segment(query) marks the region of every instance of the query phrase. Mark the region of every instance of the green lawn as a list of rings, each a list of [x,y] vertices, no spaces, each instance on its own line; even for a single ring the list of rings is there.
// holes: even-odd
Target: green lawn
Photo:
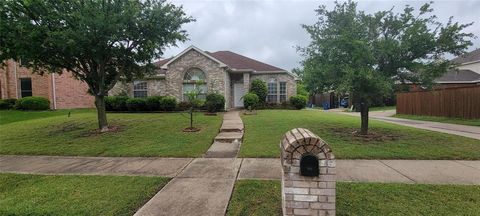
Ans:
[[[387,184],[381,183],[350,183],[338,182],[337,187],[336,210],[336,215],[480,215],[480,186],[449,185],[394,184],[392,183]],[[233,195],[226,214],[232,216],[243,215],[281,215],[281,190],[280,181],[244,180],[239,180],[236,183]]]
[[[235,187],[230,201],[226,216],[259,216],[280,215],[282,214],[281,203],[281,188],[280,181],[270,180],[239,180],[235,183]]]
[[[407,115],[401,114],[397,114],[392,117],[400,118],[416,120],[429,121],[445,123],[449,123],[456,124],[472,126],[479,126],[480,128],[480,119],[471,119],[451,118],[445,117],[427,116]]]
[[[19,121],[0,125],[0,154],[37,155],[71,155],[94,156],[149,156],[194,157],[200,156],[208,149],[217,133],[221,124],[222,116],[206,116],[201,113],[195,113],[195,126],[201,128],[201,132],[186,133],[181,130],[189,125],[189,120],[186,115],[179,113],[112,113],[108,114],[109,123],[120,127],[120,131],[101,134],[94,132],[97,126],[96,113],[92,110],[88,112],[74,113],[69,117],[63,115]],[[1,112],[1,115],[25,115],[20,111],[8,111],[8,113]]]
[[[75,115],[80,113],[84,113],[95,112],[95,110],[93,109],[63,109],[65,110],[47,111],[29,111],[7,110],[0,110],[0,125],[6,124],[14,122],[29,120],[42,118],[46,118],[56,116],[68,116],[68,113],[72,114],[70,115]]]
[[[357,117],[312,110],[261,110],[255,115],[243,115],[242,118],[245,124],[245,135],[240,154],[241,157],[279,157],[279,143],[285,132],[297,127],[307,128],[328,142],[337,158],[362,159],[465,159],[469,160],[480,159],[480,144],[477,140],[458,136],[401,126],[374,120],[370,120],[370,131],[381,136],[368,141],[352,135],[351,131],[358,130],[361,120]]]
[[[116,176],[80,176],[40,175],[8,174],[0,174],[0,215],[110,215],[114,216],[121,215],[131,215],[148,200],[168,182],[168,178],[158,177],[138,177]]]

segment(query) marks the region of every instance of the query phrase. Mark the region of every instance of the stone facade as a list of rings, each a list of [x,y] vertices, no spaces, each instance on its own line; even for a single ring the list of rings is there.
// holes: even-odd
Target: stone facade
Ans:
[[[167,94],[176,97],[178,101],[183,101],[183,96],[182,91],[184,76],[187,71],[192,68],[197,68],[201,70],[205,73],[206,77],[206,84],[209,92],[216,92],[225,95],[225,88],[226,72],[225,68],[220,67],[218,63],[209,58],[195,50],[191,49],[173,62],[168,65],[168,70],[165,76],[166,84],[166,88]]]
[[[266,83],[271,82],[273,81],[278,83],[280,82],[286,82],[287,94],[287,100],[292,96],[296,95],[297,87],[294,77],[288,74],[282,73],[272,73],[268,74],[252,74],[250,77],[251,82],[252,80],[259,79],[265,81]],[[278,84],[276,85],[279,86]]]
[[[296,128],[286,133],[280,144],[281,152],[281,159],[283,171],[282,180],[282,204],[283,214],[287,216],[306,215],[335,215],[336,184],[335,179],[336,170],[335,169],[335,160],[330,148],[322,139],[306,129]],[[314,158],[314,163],[308,163],[306,157]]]
[[[6,63],[4,67],[0,67],[0,95],[2,99],[9,98],[21,98],[20,88],[20,79],[25,78],[30,78],[32,87],[32,96],[37,96],[49,99],[51,108],[61,109],[72,108],[87,108],[94,107],[94,97],[88,94],[88,86],[84,83],[72,77],[72,74],[67,71],[61,74],[49,74],[47,73],[43,75],[33,74],[31,69],[21,67],[15,61],[10,60],[4,63]]]
[[[278,82],[287,82],[287,99],[291,96],[296,95],[296,82],[293,76],[286,72],[282,72],[265,74],[258,74],[253,71],[233,72],[226,66],[221,64],[205,54],[195,49],[190,49],[175,58],[175,59],[168,63],[166,73],[158,76],[163,76],[163,78],[147,78],[147,96],[159,95],[160,96],[167,95],[176,97],[178,101],[183,101],[183,87],[184,77],[187,71],[193,68],[199,69],[205,73],[206,77],[207,92],[215,92],[225,96],[226,108],[234,107],[234,83],[243,82],[244,93],[248,93],[251,82],[255,79],[260,79],[267,82],[274,79]],[[133,96],[133,83],[119,82],[109,93],[109,95],[118,95],[126,92],[128,96]]]

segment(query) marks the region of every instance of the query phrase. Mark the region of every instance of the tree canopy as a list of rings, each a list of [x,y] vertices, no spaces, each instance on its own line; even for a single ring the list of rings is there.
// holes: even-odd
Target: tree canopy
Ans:
[[[140,78],[155,71],[152,60],[161,57],[165,47],[175,45],[179,41],[184,41],[188,38],[186,32],[181,29],[182,25],[195,20],[185,14],[182,8],[161,0],[93,0],[89,1],[77,0],[0,0],[0,61],[10,59],[21,60],[23,66],[31,68],[38,73],[60,73],[65,70],[72,72],[75,77],[88,84],[90,93],[96,97],[95,102],[99,117],[99,127],[103,130],[107,130],[107,124],[105,111],[104,98],[111,89],[121,77],[127,80],[135,78]]]
[[[474,35],[470,33],[465,33],[464,29],[473,23],[463,24],[453,21],[452,16],[446,24],[439,22],[437,17],[433,14],[432,3],[426,3],[417,10],[407,4],[401,13],[395,13],[393,9],[369,14],[358,10],[355,2],[350,1],[342,3],[336,3],[332,11],[322,5],[316,11],[318,20],[312,25],[302,25],[310,36],[312,42],[306,47],[300,47],[299,52],[304,56],[303,65],[303,80],[308,90],[312,92],[334,91],[353,94],[354,102],[361,104],[362,122],[361,134],[366,134],[368,130],[368,105],[373,99],[391,94],[396,84],[414,83],[427,86],[431,86],[434,79],[444,73],[454,65],[446,59],[447,55],[460,55],[472,44],[470,40]]]

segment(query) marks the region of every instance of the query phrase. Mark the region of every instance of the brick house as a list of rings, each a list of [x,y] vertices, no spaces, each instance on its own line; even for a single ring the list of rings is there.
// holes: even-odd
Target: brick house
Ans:
[[[112,95],[126,94],[132,97],[143,97],[157,95],[163,96],[167,95],[176,97],[178,101],[186,101],[186,93],[194,89],[202,89],[202,94],[198,95],[200,99],[204,99],[207,93],[212,92],[216,92],[224,95],[226,102],[226,108],[243,107],[243,95],[248,92],[252,81],[256,79],[261,79],[267,83],[268,91],[267,102],[272,103],[281,103],[288,100],[290,96],[296,95],[296,81],[294,75],[283,69],[246,57],[229,51],[207,52],[191,46],[174,57],[158,61],[154,64],[158,67],[156,74],[141,80],[136,80],[132,83],[120,82],[108,93]],[[198,81],[203,81],[200,85]]]
[[[30,96],[38,96],[47,98],[50,102],[51,109],[84,108],[89,108],[94,107],[94,97],[87,93],[88,87],[86,84],[72,77],[72,73],[65,72],[60,75],[58,74],[43,74],[45,75],[32,74],[32,70],[22,67],[15,61],[10,60],[5,62],[5,65],[0,67],[0,95],[1,99],[12,98],[20,98]]]

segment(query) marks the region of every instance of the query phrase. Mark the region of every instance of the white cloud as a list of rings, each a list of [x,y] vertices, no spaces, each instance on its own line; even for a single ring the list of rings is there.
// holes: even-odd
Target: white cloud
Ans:
[[[325,4],[328,8],[333,8],[333,1],[293,0],[279,0],[275,1],[257,0],[173,0],[174,4],[183,6],[187,14],[193,16],[197,21],[184,26],[188,33],[190,40],[184,43],[179,44],[179,47],[167,48],[164,57],[170,57],[177,54],[190,45],[194,45],[206,51],[230,50],[267,63],[289,70],[298,66],[301,57],[296,51],[295,46],[306,46],[309,42],[309,38],[306,32],[301,28],[300,24],[313,24],[316,19],[314,10],[321,4]],[[480,1],[470,0],[436,1],[433,6],[436,14],[442,22],[446,22],[450,16],[454,16],[454,20],[463,23],[467,23],[480,20]],[[395,11],[402,11],[406,3],[417,8],[429,1],[405,1],[370,0],[359,2],[359,9],[371,13],[380,10],[387,10],[395,6]],[[480,23],[476,23],[467,30],[480,37]],[[475,38],[474,46],[469,49],[480,48],[480,38]]]

